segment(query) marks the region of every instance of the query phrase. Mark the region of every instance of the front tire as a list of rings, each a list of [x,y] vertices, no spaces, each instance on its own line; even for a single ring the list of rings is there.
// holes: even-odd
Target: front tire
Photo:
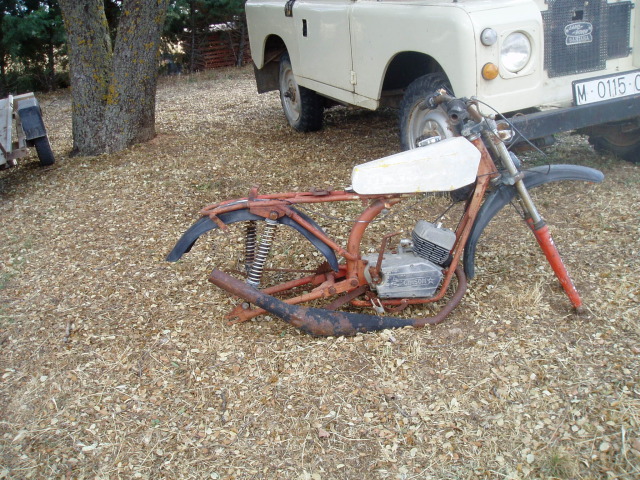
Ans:
[[[33,144],[36,150],[37,155],[39,159],[41,166],[49,166],[55,163],[55,159],[47,136],[43,136],[33,140]]]
[[[636,129],[629,132],[618,131],[608,128],[605,134],[589,136],[589,142],[598,153],[611,153],[625,160],[635,163],[640,163],[640,129]]]
[[[281,57],[280,61],[279,76],[279,84],[280,98],[285,116],[289,124],[296,130],[300,132],[308,132],[320,130],[322,128],[323,116],[323,99],[315,92],[297,84],[293,71],[289,55],[285,52]]]
[[[438,90],[443,88],[451,93],[451,87],[444,73],[431,73],[418,78],[411,83],[406,90],[400,106],[400,141],[402,150],[417,148],[420,142],[439,136],[441,139],[453,137],[455,133],[448,123],[448,116],[441,107],[433,109],[424,106],[424,100]]]

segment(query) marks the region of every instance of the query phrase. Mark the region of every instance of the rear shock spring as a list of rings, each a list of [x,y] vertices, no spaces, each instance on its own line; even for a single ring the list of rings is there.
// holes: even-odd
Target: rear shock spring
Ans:
[[[245,239],[245,245],[244,258],[245,272],[249,273],[252,266],[255,260],[256,241],[257,237],[256,228],[257,222],[254,220],[250,220],[252,221],[247,222],[246,228]]]
[[[265,219],[266,224],[260,240],[255,256],[248,273],[247,284],[257,288],[259,287],[266,261],[269,254],[274,237],[278,222],[270,219]]]

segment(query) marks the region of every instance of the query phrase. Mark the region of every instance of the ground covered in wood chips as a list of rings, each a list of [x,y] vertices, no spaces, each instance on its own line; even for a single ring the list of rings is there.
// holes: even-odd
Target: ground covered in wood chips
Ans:
[[[486,231],[478,249],[477,272],[462,303],[442,325],[420,330],[406,329],[341,338],[312,338],[269,316],[229,327],[223,317],[235,302],[206,280],[212,267],[236,255],[239,235],[208,234],[178,263],[166,263],[165,256],[205,203],[248,194],[249,186],[260,183],[262,192],[347,186],[353,165],[398,151],[395,113],[335,108],[326,112],[326,129],[316,134],[297,134],[285,125],[277,94],[257,95],[250,70],[242,69],[164,80],[158,90],[157,139],[115,155],[72,157],[70,94],[40,97],[57,163],[43,170],[34,157],[0,174],[0,479],[46,478],[323,479],[640,479],[640,284],[640,166],[595,154],[584,137],[567,135],[544,156],[526,155],[530,163],[577,163],[602,169],[607,177],[603,184],[568,183],[543,189],[535,195],[588,308],[585,315],[576,317],[515,210],[507,207]],[[284,235],[284,247],[273,255],[291,266],[307,269],[318,260],[305,241]],[[348,227],[339,218],[351,219],[360,206],[332,206],[325,212],[312,208],[310,214],[343,241]],[[438,216],[418,205],[402,211],[411,221]],[[394,229],[392,216],[380,224],[372,245]],[[439,199],[427,198],[425,207],[443,208]]]

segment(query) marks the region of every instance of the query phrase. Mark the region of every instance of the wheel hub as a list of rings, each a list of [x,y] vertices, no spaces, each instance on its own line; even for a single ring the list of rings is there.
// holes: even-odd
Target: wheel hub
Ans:
[[[296,103],[296,93],[295,88],[294,88],[290,86],[288,90],[285,92],[284,96],[292,102]]]
[[[410,130],[411,140],[410,144],[416,147],[424,146],[439,140],[453,137],[456,134],[449,123],[447,114],[439,107],[435,109],[423,109],[416,106],[412,114]]]

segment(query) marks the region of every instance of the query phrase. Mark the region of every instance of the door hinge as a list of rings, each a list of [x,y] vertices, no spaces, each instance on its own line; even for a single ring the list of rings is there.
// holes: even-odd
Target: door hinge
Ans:
[[[357,78],[356,73],[355,71],[351,71],[350,74],[350,82],[352,85],[356,85],[357,83]]]
[[[284,8],[284,13],[286,17],[292,17],[293,15],[293,11],[292,13],[293,6],[296,0],[288,0],[285,5]]]

